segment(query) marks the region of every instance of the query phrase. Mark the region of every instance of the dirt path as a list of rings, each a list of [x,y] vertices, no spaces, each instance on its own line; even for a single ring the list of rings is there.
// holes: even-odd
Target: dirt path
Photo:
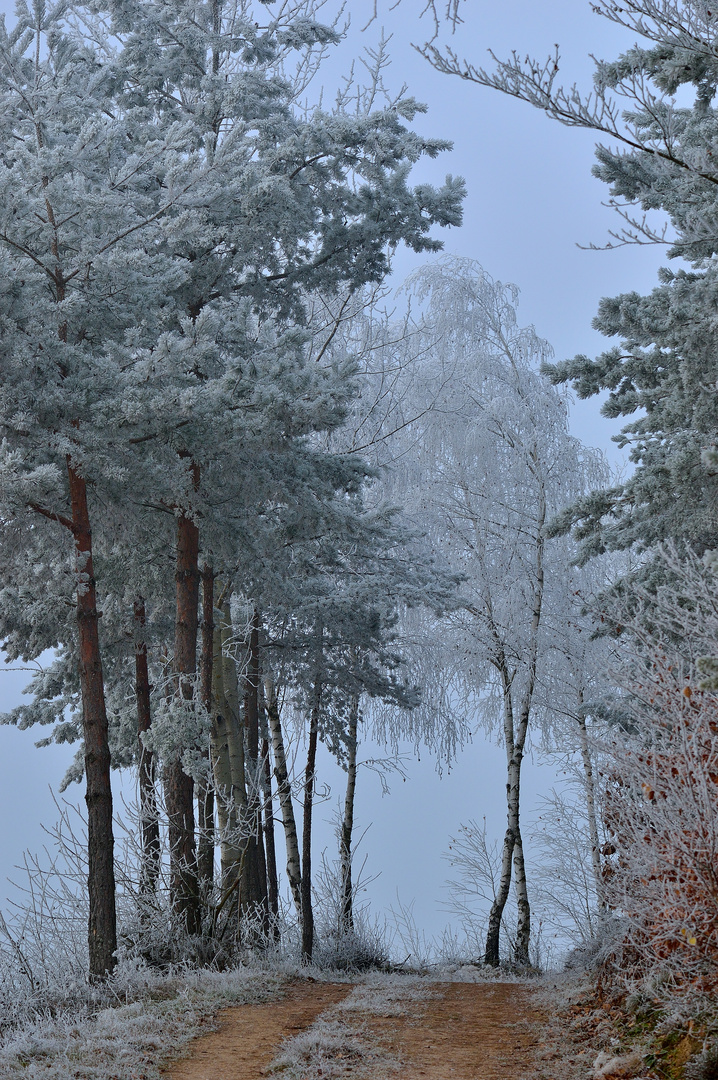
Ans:
[[[523,985],[500,983],[461,984],[453,983],[435,987],[441,996],[428,1003],[424,1014],[396,1025],[394,1035],[388,1030],[382,1039],[403,1063],[399,1080],[515,1080],[531,1074],[535,1038],[527,1030],[527,1024],[540,1020],[540,1014],[532,1003],[532,991]]]
[[[260,1005],[243,1005],[222,1010],[219,1017],[220,1029],[195,1041],[190,1058],[176,1063],[166,1073],[168,1080],[259,1080],[275,1055],[276,1049],[282,1041],[309,1027],[320,1014],[343,999],[353,988],[348,985],[304,981],[291,985],[283,998],[275,1003]]]
[[[534,1066],[536,1037],[530,1033],[530,1026],[543,1018],[533,1003],[533,991],[524,985],[504,983],[449,983],[432,985],[433,998],[403,1016],[362,1015],[363,1036],[376,1041],[399,1068],[391,1073],[398,1080],[520,1080],[537,1075]],[[191,1059],[177,1063],[168,1071],[168,1080],[262,1080],[281,1043],[309,1027],[317,1017],[348,996],[352,988],[345,985],[300,982],[292,985],[283,1000],[269,1005],[235,1007],[222,1011],[220,1030],[196,1041]]]

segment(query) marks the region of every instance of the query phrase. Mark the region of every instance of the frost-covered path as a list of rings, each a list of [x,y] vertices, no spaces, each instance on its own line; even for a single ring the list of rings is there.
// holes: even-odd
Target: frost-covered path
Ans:
[[[170,1080],[258,1080],[272,1073],[293,1080],[337,1080],[365,1078],[375,1080],[518,1080],[535,1077],[535,1035],[530,1028],[542,1019],[530,987],[515,983],[428,983],[424,980],[383,977],[355,987],[305,982],[293,986],[285,999],[275,1004],[230,1008],[222,1013],[220,1030],[197,1041],[191,1057],[175,1065],[169,1073]]]

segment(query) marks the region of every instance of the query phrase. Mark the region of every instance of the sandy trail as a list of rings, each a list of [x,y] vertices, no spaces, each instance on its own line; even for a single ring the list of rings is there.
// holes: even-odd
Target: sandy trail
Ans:
[[[532,1002],[532,990],[522,985],[503,983],[470,984],[454,983],[435,987],[441,996],[427,1004],[426,1011],[419,1017],[394,1023],[395,1032],[386,1031],[382,1040],[402,1062],[399,1080],[517,1080],[532,1073],[535,1039],[527,1030],[528,1025],[542,1019]]]
[[[413,1014],[397,1017],[362,1016],[363,1025],[401,1067],[393,1075],[398,1080],[516,1080],[536,1074],[533,1068],[535,1041],[528,1028],[543,1018],[534,1004],[532,989],[523,985],[506,983],[449,983],[431,985],[436,996]],[[196,1040],[191,1057],[168,1069],[168,1080],[262,1080],[282,1041],[311,1026],[315,1019],[349,994],[353,987],[345,985],[301,982],[291,985],[286,996],[277,1003],[229,1008],[220,1013],[221,1030]]]
[[[316,983],[304,980],[290,985],[283,999],[270,1004],[237,1006],[222,1010],[219,1016],[220,1030],[195,1040],[191,1057],[176,1063],[166,1071],[168,1080],[260,1080],[282,1041],[309,1027],[320,1014],[339,1002],[353,989],[350,985],[342,984]]]

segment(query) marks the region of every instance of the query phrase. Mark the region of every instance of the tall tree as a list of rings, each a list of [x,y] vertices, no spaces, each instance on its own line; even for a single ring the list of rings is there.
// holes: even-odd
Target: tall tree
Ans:
[[[66,633],[71,634],[80,690],[88,814],[89,956],[91,977],[102,977],[115,966],[116,936],[109,744],[100,641],[91,505],[93,494],[119,466],[107,420],[117,406],[118,374],[110,354],[113,347],[162,294],[167,282],[147,236],[160,206],[172,201],[172,195],[146,196],[156,157],[163,149],[161,135],[148,150],[147,126],[132,109],[119,116],[110,103],[114,86],[89,45],[72,39],[63,28],[64,8],[36,6],[32,12],[24,6],[11,34],[2,27],[0,143],[3,155],[0,224],[0,256],[5,287],[2,297],[2,448],[6,513],[30,533],[38,529],[33,518],[47,521],[43,564],[64,563],[70,568],[77,602],[74,628],[63,618],[54,628],[45,623],[42,635],[24,631],[26,613],[2,606],[3,634],[13,655],[36,656]]]

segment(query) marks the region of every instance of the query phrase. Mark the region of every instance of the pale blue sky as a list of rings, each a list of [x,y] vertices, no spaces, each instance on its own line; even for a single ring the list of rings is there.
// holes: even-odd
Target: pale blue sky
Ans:
[[[419,177],[441,179],[447,171],[465,176],[468,187],[464,227],[446,235],[446,251],[478,259],[495,278],[516,283],[521,289],[520,318],[552,343],[559,359],[581,352],[596,353],[607,343],[590,326],[599,298],[633,288],[644,292],[652,286],[664,251],[654,248],[626,248],[612,252],[581,251],[576,244],[603,243],[615,218],[601,203],[607,191],[591,174],[594,140],[589,133],[563,128],[526,106],[485,89],[437,74],[410,46],[423,39],[429,27],[417,18],[425,0],[405,0],[393,11],[379,0],[379,17],[364,35],[359,33],[371,4],[349,0],[354,29],[337,65],[365,42],[371,45],[383,25],[392,35],[393,65],[386,80],[397,88],[404,81],[415,96],[429,105],[429,113],[418,121],[422,132],[454,140],[454,152],[420,168]],[[364,847],[369,853],[368,872],[381,874],[371,893],[378,910],[394,901],[397,887],[404,901],[416,898],[416,919],[433,934],[446,919],[437,906],[447,869],[440,856],[461,821],[486,815],[491,830],[498,838],[505,828],[503,752],[479,733],[450,774],[439,778],[429,757],[411,766],[409,781],[394,783],[391,797],[381,798],[378,782],[369,773],[361,778],[358,799],[358,830],[374,821]],[[575,80],[588,88],[592,70],[589,53],[609,59],[633,40],[591,12],[588,0],[504,0],[500,3],[472,0],[470,20],[460,29],[453,43],[457,51],[483,61],[490,46],[501,56],[514,49],[543,56],[560,42],[567,82]],[[56,786],[73,752],[68,748],[35,750],[32,743],[41,733],[0,730],[0,882],[27,846],[38,848],[43,841],[40,823],[55,820],[47,784]],[[573,429],[586,443],[603,448],[618,461],[609,437],[618,427],[600,418],[594,401],[574,409]],[[526,767],[526,814],[552,782],[552,771],[529,761]],[[23,676],[0,671],[0,704],[4,709],[17,702]],[[396,284],[419,260],[403,252],[397,259]],[[319,816],[321,843],[334,846],[324,807]],[[335,788],[328,808],[335,803],[343,778],[333,770],[326,772]],[[7,0],[0,0],[0,10],[12,10]],[[336,79],[336,64],[328,77]]]

